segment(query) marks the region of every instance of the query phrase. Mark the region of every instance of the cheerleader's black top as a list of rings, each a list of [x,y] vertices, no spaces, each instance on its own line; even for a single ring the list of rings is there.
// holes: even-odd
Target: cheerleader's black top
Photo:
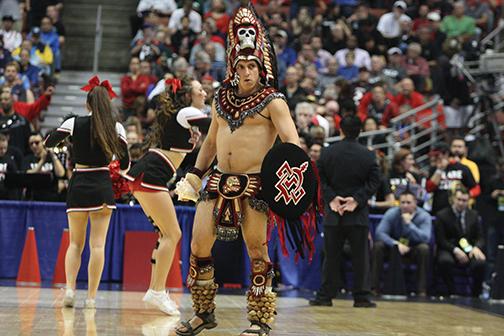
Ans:
[[[110,163],[102,149],[97,143],[91,144],[91,116],[73,117],[65,120],[62,125],[48,135],[45,141],[45,147],[55,147],[68,136],[72,136],[73,150],[72,162],[91,167],[102,167],[106,166]],[[122,157],[119,161],[121,170],[128,170],[130,162],[125,131],[124,127],[120,123],[116,123],[116,131],[120,140],[122,153]]]

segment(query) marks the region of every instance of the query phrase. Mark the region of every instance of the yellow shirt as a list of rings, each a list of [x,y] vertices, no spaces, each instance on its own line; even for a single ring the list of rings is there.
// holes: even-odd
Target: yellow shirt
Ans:
[[[479,185],[480,177],[479,168],[475,162],[464,157],[465,158],[462,158],[460,162],[464,165],[468,167],[470,170],[476,183],[478,183]]]

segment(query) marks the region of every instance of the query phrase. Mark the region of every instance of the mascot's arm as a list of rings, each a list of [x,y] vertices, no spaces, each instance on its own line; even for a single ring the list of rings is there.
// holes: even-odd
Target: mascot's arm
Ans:
[[[286,142],[295,144],[300,147],[299,137],[293,120],[290,114],[289,108],[286,103],[283,99],[273,99],[267,106],[268,111],[276,130],[278,133],[282,142]]]

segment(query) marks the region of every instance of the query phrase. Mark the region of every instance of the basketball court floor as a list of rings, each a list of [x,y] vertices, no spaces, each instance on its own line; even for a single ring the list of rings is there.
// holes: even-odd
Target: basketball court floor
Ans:
[[[339,336],[362,335],[366,336],[393,335],[471,335],[500,336],[504,335],[504,303],[463,302],[459,304],[427,300],[423,302],[399,301],[378,301],[378,309],[352,309],[352,300],[333,300],[333,307],[310,307],[304,297],[280,297],[278,303],[278,315],[271,335],[282,336]],[[174,335],[173,328],[180,319],[173,317],[169,317],[151,308],[145,308],[141,300],[143,292],[134,292],[103,290],[99,291],[96,310],[82,309],[86,292],[79,289],[75,308],[62,308],[63,289],[4,286],[0,288],[0,335],[157,335],[161,336]],[[247,325],[245,318],[245,300],[243,295],[230,295],[222,294],[217,296],[217,317],[219,324],[217,328],[200,334],[218,336],[238,335]],[[183,319],[191,315],[190,295],[185,293],[172,293],[172,296],[179,304]]]

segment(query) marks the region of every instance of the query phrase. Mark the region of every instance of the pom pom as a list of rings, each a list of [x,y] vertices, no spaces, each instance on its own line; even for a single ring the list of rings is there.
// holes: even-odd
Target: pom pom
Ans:
[[[114,199],[118,199],[122,197],[123,194],[129,193],[130,190],[128,185],[127,180],[120,175],[120,164],[118,160],[113,160],[109,165],[110,176],[112,181],[112,186],[114,194]]]

